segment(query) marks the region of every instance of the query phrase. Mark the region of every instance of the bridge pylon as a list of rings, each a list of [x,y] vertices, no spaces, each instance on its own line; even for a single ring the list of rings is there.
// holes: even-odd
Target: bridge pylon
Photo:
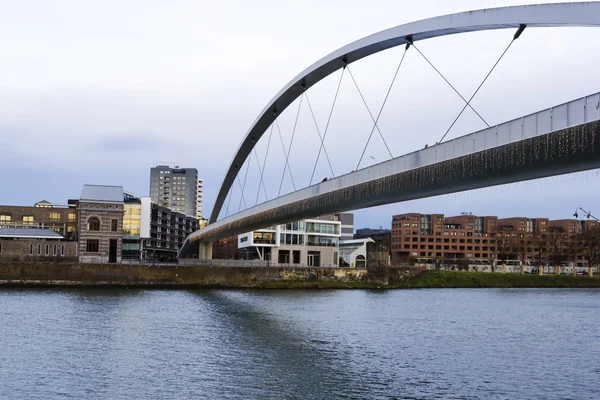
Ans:
[[[205,243],[201,242],[199,244],[199,259],[202,260],[208,260],[212,259],[212,242]]]

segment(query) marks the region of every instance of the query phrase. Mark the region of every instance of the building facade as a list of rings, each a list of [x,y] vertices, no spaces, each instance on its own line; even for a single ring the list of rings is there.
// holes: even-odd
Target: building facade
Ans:
[[[422,259],[435,260],[442,262],[467,259],[475,262],[490,263],[496,259],[497,249],[495,234],[498,218],[493,216],[483,216],[465,215],[446,217],[442,214],[426,214],[410,213],[393,216],[391,241],[392,253],[392,264],[406,262],[410,260]]]
[[[187,215],[181,212],[174,211],[167,207],[161,206],[153,202],[148,198],[142,198],[142,216],[149,215],[149,219],[146,223],[146,218],[142,218],[143,243],[142,244],[142,259],[146,261],[159,261],[172,262],[177,260],[177,255],[179,250],[187,236],[198,229],[198,222],[195,215]]]
[[[362,229],[357,229],[354,238],[357,239],[362,239],[371,238],[378,245],[380,249],[386,249],[390,258],[391,258],[392,249],[391,242],[391,230],[382,228],[376,229],[364,228]]]
[[[0,228],[0,262],[77,262],[77,241],[66,241],[64,236],[52,230],[45,228],[38,228],[27,227],[23,228]]]
[[[61,235],[67,241],[77,241],[77,218],[76,201],[71,201],[72,204],[60,205],[50,203],[46,201],[41,201],[32,206],[0,206],[0,228],[27,228],[48,229]]]
[[[239,259],[238,248],[238,236],[234,236],[232,237],[223,239],[213,242],[212,259],[228,259],[232,260],[235,259]]]
[[[374,243],[374,240],[369,237],[362,239],[357,239],[341,241],[339,245],[340,259],[340,266],[346,266],[352,268],[367,268],[367,247],[368,243]]]
[[[572,246],[578,235],[600,228],[600,222],[591,220],[578,220],[574,219],[552,220],[545,218],[512,217],[499,219],[495,216],[483,216],[465,215],[446,217],[442,214],[426,214],[410,213],[393,216],[392,223],[391,248],[392,264],[397,263],[413,262],[423,264],[433,264],[437,263],[452,264],[463,261],[473,264],[496,265],[500,263],[517,261],[528,266],[544,264],[559,264],[568,261],[584,267],[585,263],[580,250]]]
[[[120,263],[122,259],[122,245],[124,206],[124,195],[123,188],[119,186],[84,185],[77,207],[79,232],[79,260],[83,263]]]
[[[318,219],[311,219],[280,225],[238,235],[238,247],[241,259],[257,259],[270,262],[275,265],[280,264],[286,265],[329,266],[337,266],[339,262],[339,243],[342,223],[332,216],[326,216]]]
[[[180,168],[176,165],[174,169],[165,165],[161,165],[151,168],[150,181],[150,199],[159,206],[166,207],[176,212],[180,212],[187,216],[192,216],[196,218],[201,214],[202,204],[202,199],[197,196],[202,193],[202,188],[199,187],[203,181],[198,179],[198,173],[197,169],[191,168]]]

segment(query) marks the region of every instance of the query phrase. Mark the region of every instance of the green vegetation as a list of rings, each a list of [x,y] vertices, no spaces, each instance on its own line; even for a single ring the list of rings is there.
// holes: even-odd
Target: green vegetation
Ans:
[[[428,270],[416,277],[402,281],[393,281],[387,286],[390,288],[520,288],[553,288],[600,287],[600,278],[598,277],[563,275],[543,275],[543,276],[524,274],[511,274],[446,271]]]

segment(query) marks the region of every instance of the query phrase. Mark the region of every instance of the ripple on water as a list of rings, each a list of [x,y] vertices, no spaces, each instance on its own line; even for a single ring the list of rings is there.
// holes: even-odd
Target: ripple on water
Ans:
[[[596,398],[598,385],[588,377],[600,374],[600,332],[596,327],[600,317],[600,290],[436,290],[372,292],[366,291],[166,291],[105,289],[101,290],[0,290],[0,334],[3,346],[0,356],[0,398],[68,398],[153,399],[157,398],[282,399],[361,398],[378,399],[531,399]]]

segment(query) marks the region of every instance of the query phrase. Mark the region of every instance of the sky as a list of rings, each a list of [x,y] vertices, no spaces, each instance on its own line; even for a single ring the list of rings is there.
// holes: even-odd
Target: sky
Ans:
[[[235,150],[256,117],[277,92],[301,71],[332,51],[372,33],[420,19],[467,10],[520,4],[524,1],[490,0],[419,1],[385,0],[305,0],[301,2],[267,0],[171,1],[143,0],[88,2],[77,0],[0,0],[0,40],[2,52],[0,67],[0,172],[3,179],[0,204],[29,205],[43,199],[60,204],[79,197],[83,184],[119,185],[140,196],[148,195],[150,167],[163,163],[198,169],[205,185],[204,215],[208,215]],[[492,125],[600,91],[599,28],[530,28],[516,41],[471,104]],[[577,207],[594,210],[600,206],[599,172],[592,171],[371,208],[355,212],[355,227],[390,227],[392,215],[408,212],[459,214],[463,212],[485,215],[569,218]],[[414,49],[408,51],[381,116],[379,127],[394,157],[438,141],[464,104]],[[242,200],[239,182],[232,193],[229,214],[270,197],[309,185],[320,141],[308,106],[294,103],[278,118],[286,150],[298,115],[289,161],[291,172],[282,177],[285,155],[276,130],[273,135],[264,173],[265,188],[258,193],[260,174],[255,157],[251,160]],[[419,42],[419,48],[466,98],[472,94],[513,37],[513,29],[448,36]],[[355,169],[373,124],[352,81],[345,75],[324,143],[336,176]],[[379,110],[404,49],[398,46],[352,64],[350,68],[373,114]],[[324,130],[339,78],[338,71],[310,89],[308,95],[320,132]],[[361,168],[390,158],[381,138],[376,132],[365,152]],[[486,127],[469,109],[449,133],[446,140]],[[316,167],[315,180],[333,176],[324,156]],[[261,166],[264,162],[269,132],[256,145]]]

